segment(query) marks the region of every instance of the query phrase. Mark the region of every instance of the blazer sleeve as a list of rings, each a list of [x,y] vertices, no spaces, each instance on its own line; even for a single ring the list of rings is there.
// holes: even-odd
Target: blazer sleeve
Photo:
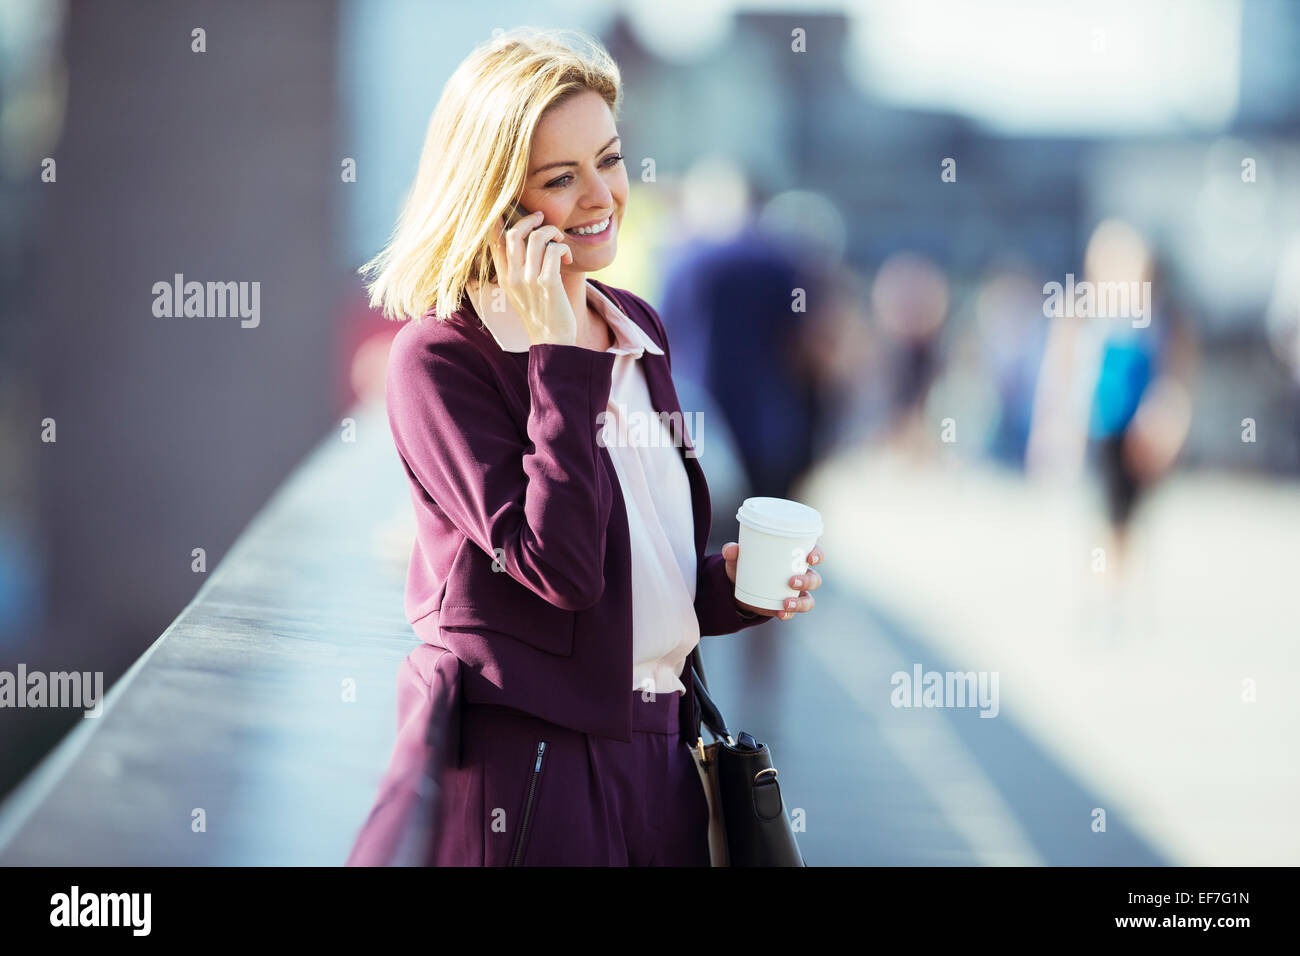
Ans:
[[[694,604],[702,637],[732,634],[746,628],[766,622],[770,616],[742,610],[735,600],[733,583],[727,575],[724,556],[719,552],[700,556],[697,565],[696,595]],[[658,341],[664,351],[670,373],[672,367],[670,346],[666,329],[656,311],[640,297],[623,290],[623,294],[631,296],[644,310],[654,324]]]
[[[614,493],[597,453],[598,413],[608,408],[614,354],[554,343],[530,346],[526,376],[532,400],[524,436],[506,406],[485,358],[471,346],[417,339],[395,343],[389,359],[386,392],[390,425],[396,446],[409,470],[448,519],[488,556],[496,557],[510,576],[553,605],[571,611],[594,606],[603,594],[606,532]]]
[[[745,628],[766,622],[770,616],[743,611],[736,602],[734,595],[734,584],[727,575],[724,556],[720,552],[702,556],[698,568],[695,607],[702,636],[733,634]]]

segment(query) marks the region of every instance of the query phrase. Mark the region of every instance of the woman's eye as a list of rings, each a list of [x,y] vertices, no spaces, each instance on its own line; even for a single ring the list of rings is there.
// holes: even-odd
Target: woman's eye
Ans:
[[[546,188],[561,188],[569,184],[567,182],[573,178],[569,173],[564,175],[546,184]],[[611,168],[623,161],[624,157],[620,154],[616,154],[605,158],[602,164],[605,168]]]

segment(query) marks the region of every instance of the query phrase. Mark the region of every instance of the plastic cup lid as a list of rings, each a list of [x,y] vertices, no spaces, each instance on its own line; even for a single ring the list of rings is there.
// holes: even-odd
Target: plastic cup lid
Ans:
[[[744,500],[736,515],[738,521],[753,529],[776,535],[791,537],[819,537],[823,532],[822,518],[817,510],[795,501],[772,497],[751,497]]]

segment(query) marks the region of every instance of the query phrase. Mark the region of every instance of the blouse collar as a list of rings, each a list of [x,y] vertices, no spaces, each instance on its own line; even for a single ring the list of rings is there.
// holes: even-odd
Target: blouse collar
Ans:
[[[617,355],[628,354],[639,359],[646,350],[655,355],[664,355],[662,351],[637,323],[632,320],[607,296],[587,280],[587,300],[605,319],[615,336],[615,343],[604,351]],[[476,313],[503,351],[516,353],[527,352],[531,344],[520,318],[507,299],[502,296],[506,306],[504,312],[482,307],[498,287],[493,284],[487,287],[486,296],[482,288],[467,290]]]

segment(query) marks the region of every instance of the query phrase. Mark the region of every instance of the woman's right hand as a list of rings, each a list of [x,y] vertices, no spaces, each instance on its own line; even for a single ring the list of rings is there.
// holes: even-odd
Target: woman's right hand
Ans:
[[[552,225],[539,225],[543,213],[536,211],[519,220],[512,228],[506,229],[504,217],[498,220],[492,234],[491,251],[498,281],[523,323],[531,344],[556,344],[577,345],[577,321],[560,275],[560,262],[572,263],[573,257],[562,230]]]

